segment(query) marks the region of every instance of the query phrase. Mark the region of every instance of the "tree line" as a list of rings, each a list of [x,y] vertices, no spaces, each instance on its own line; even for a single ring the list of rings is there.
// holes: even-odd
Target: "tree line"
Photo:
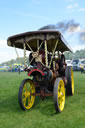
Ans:
[[[68,59],[72,59],[70,60],[75,59],[85,59],[85,49],[80,49],[82,50],[75,50],[77,51],[72,53],[70,52],[66,52],[64,53],[67,60]]]

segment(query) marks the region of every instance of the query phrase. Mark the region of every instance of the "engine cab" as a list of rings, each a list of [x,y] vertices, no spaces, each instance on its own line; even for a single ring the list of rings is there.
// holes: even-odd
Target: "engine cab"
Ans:
[[[56,54],[52,55],[52,53],[48,52],[46,53],[45,48],[44,42],[42,46],[41,44],[41,40],[39,44],[40,49],[35,52],[31,52],[29,56],[29,61],[32,67],[33,68],[28,69],[28,76],[32,76],[34,80],[37,84],[38,86],[38,84],[42,87],[46,87],[46,88],[50,86],[51,83],[52,85],[55,84],[51,82],[53,81],[57,78],[55,77],[64,76],[65,74],[65,69],[66,65],[65,61],[65,57],[63,53],[59,53],[59,51],[57,55]],[[48,65],[50,64],[50,68],[49,66],[48,67],[44,66],[46,65],[46,61],[48,61],[47,63]],[[47,58],[46,59],[46,54],[47,54]],[[52,63],[51,60],[51,58],[52,59]],[[51,65],[50,63],[51,62]]]

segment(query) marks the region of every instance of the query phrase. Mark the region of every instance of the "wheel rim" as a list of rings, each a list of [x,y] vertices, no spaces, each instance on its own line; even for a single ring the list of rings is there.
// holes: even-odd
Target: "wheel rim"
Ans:
[[[22,102],[24,106],[26,109],[30,109],[33,105],[35,100],[35,96],[31,95],[34,93],[35,93],[35,89],[34,84],[31,80],[27,80],[24,85],[23,87],[22,94]]]
[[[74,82],[73,71],[71,67],[71,78],[72,84],[71,82],[72,90],[72,96],[74,93]]]
[[[58,103],[60,111],[63,111],[65,103],[65,89],[63,80],[60,80],[58,88]]]

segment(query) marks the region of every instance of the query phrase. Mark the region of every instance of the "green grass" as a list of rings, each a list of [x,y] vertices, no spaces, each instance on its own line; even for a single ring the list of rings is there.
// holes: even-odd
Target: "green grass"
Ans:
[[[18,92],[20,84],[23,79],[27,78],[27,74],[25,73],[21,73],[20,75],[17,73],[7,73],[0,72],[0,128],[39,128],[85,128],[85,74],[80,75],[82,74],[80,72],[76,72],[74,73],[75,85],[75,95],[72,97],[66,97],[66,102],[64,110],[62,113],[58,114],[55,113],[55,109],[53,103],[53,97],[48,97],[43,101],[38,97],[36,97],[35,106],[34,104],[33,108],[28,111],[22,111],[18,103]]]

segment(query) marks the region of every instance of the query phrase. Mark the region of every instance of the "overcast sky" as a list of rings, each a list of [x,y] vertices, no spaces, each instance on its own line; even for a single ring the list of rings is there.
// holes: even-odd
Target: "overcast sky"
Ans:
[[[63,33],[64,36],[67,41],[73,49],[75,52],[75,50],[85,48],[85,44],[84,42],[82,43],[79,38],[79,32],[81,31],[85,31],[85,1],[83,0],[0,0],[0,63],[7,61],[11,59],[15,59],[17,57],[14,49],[7,46],[7,41],[6,41],[9,36],[19,33],[36,30],[43,26],[50,24],[56,24],[60,22],[71,21],[69,20],[74,20],[74,22],[79,24],[80,28],[77,31],[73,32],[67,32]],[[19,51],[19,55],[22,56],[23,51]]]

